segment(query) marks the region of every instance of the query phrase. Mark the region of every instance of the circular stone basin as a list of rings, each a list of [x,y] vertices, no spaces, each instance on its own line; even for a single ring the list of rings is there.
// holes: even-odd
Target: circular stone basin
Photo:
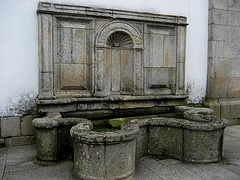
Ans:
[[[139,130],[138,125],[136,124],[131,124],[127,126],[122,126],[121,130],[117,130],[112,132],[100,132],[92,131],[80,124],[79,124],[72,127],[70,131],[71,136],[74,138],[74,170],[75,176],[81,179],[122,179],[126,178],[130,176],[134,173],[135,167],[135,153],[136,141],[135,137]],[[91,123],[91,121],[88,122]]]

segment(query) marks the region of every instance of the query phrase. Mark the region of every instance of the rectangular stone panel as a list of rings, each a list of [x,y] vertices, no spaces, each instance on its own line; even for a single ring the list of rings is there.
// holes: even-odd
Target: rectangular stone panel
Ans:
[[[1,120],[1,137],[6,137],[19,136],[21,135],[20,128],[20,117],[2,117]]]
[[[175,29],[173,28],[162,27],[154,26],[155,27],[149,26],[147,32],[147,36],[146,40],[147,42],[145,46],[146,46],[147,52],[147,58],[144,63],[146,67],[175,67],[176,65],[176,42]]]
[[[240,42],[238,43],[229,42],[225,42],[224,50],[224,54],[226,58],[236,58],[240,59]]]
[[[220,100],[221,108],[220,106],[221,110],[221,117],[223,117],[228,119],[229,118],[239,118],[240,116],[240,100],[238,99],[220,99],[219,102]]]
[[[235,26],[240,26],[240,12],[232,11],[228,11],[228,25]]]
[[[52,44],[53,46],[52,37],[52,17],[51,15],[47,15],[43,14],[39,16],[39,30],[40,28],[39,35],[39,58],[41,59],[40,64],[40,72],[51,72],[52,70]]]
[[[208,82],[207,95],[209,98],[223,98],[227,97],[227,90],[228,82],[228,78],[208,78]]]
[[[240,78],[229,78],[228,83],[228,97],[231,98],[239,98],[240,96]]]
[[[51,73],[46,72],[45,74],[44,72],[42,73],[40,71],[40,81],[39,85],[40,83],[39,97],[44,97],[51,98],[53,95],[53,75],[52,71]]]
[[[88,89],[88,85],[87,81],[89,81],[87,77],[88,73],[88,66],[85,64],[55,64],[54,67],[54,72],[56,89],[57,91],[62,90],[86,90]]]
[[[210,10],[209,11],[209,22],[207,23],[212,24],[227,25],[228,23],[228,11],[224,10],[212,9]]]
[[[172,88],[174,86],[175,82],[175,68],[145,68],[147,73],[146,74],[146,81],[148,84],[148,88],[152,89],[159,88]]]
[[[121,78],[121,63],[120,50],[114,49],[112,51],[112,67],[115,67],[113,68],[112,69],[112,87],[111,89],[113,93],[116,92],[120,92],[121,88],[120,84]]]
[[[90,34],[88,27],[90,23],[90,21],[72,19],[68,19],[56,18],[56,20],[54,28],[54,62],[57,63],[61,62],[62,63],[87,63],[89,58],[90,40],[91,39]]]
[[[134,66],[133,51],[131,50],[126,50],[122,49],[120,53],[121,59],[121,71],[120,69],[121,77],[120,85],[121,87],[121,93],[124,94],[132,94],[134,91]]]

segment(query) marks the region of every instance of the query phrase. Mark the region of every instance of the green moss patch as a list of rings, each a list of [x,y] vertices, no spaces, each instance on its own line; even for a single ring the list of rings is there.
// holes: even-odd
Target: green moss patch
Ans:
[[[181,113],[163,113],[165,114],[160,114],[158,115],[159,117],[172,118],[184,119],[183,114]]]

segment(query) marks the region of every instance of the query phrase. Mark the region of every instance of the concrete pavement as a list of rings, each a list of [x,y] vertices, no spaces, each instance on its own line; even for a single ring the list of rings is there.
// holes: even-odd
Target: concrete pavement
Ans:
[[[224,141],[224,160],[218,163],[208,164],[198,164],[186,163],[178,160],[155,157],[147,157],[141,160],[136,163],[136,170],[133,179],[136,180],[181,180],[179,179],[188,180],[240,180],[240,126],[233,126],[225,128]],[[11,147],[0,148],[0,179],[5,180],[74,180],[73,171],[73,161],[66,161],[50,166],[41,166],[34,163],[34,159],[36,154],[36,145],[29,145],[25,146]]]

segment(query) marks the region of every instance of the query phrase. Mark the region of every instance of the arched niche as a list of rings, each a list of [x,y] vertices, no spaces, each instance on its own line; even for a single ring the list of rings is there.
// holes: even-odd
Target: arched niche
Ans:
[[[99,30],[96,37],[96,43],[95,50],[96,54],[95,71],[95,95],[99,96],[118,95],[141,95],[143,90],[142,75],[142,56],[143,46],[142,39],[140,33],[138,29],[132,25],[126,22],[117,21],[113,21],[103,25]]]

